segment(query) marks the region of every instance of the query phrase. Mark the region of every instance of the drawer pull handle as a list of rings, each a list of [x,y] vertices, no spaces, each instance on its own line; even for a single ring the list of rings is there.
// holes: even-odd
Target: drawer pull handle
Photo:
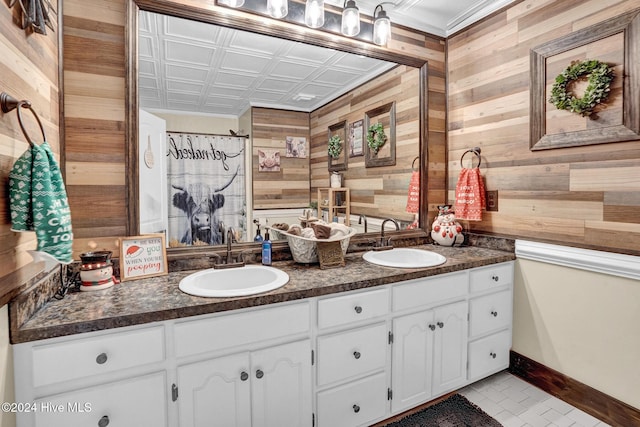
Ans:
[[[264,376],[264,372],[260,370],[257,370],[256,372],[256,376],[259,380],[260,379]]]
[[[355,404],[353,406],[353,410],[356,414],[357,413],[361,410],[360,409],[359,405]]]
[[[437,326],[440,328],[443,328],[444,327],[444,323],[442,322],[437,322]]]
[[[241,371],[240,377],[241,381],[245,381],[247,380],[249,376],[247,372],[243,371],[242,373]]]
[[[428,326],[430,330],[434,331],[436,328],[436,326],[432,324],[429,324]]]
[[[355,306],[354,309],[357,314],[363,313],[362,312],[362,307],[360,306]]]
[[[497,275],[493,275],[492,277],[492,281],[493,280],[496,282],[500,281],[499,280],[499,276]]]
[[[359,359],[361,357],[361,353],[357,351],[353,351],[355,352],[353,354],[355,359]]]
[[[491,315],[494,317],[497,317],[498,315],[497,311],[493,310],[495,311],[491,311]]]
[[[497,355],[495,354],[497,353],[491,352],[490,355],[493,359],[495,359]]]
[[[98,364],[102,364],[106,363],[108,358],[107,354],[103,352],[104,353],[100,353],[96,358],[96,363]]]
[[[110,421],[108,416],[106,415],[101,417],[98,423],[98,427],[105,427],[109,425]]]

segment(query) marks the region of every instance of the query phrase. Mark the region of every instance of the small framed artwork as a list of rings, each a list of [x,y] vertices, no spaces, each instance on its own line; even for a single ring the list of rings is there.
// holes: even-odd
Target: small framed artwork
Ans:
[[[347,161],[348,157],[347,148],[347,123],[346,120],[335,124],[328,127],[328,171],[341,171],[347,169]]]
[[[258,148],[258,172],[279,172],[281,166],[280,153],[280,149],[262,148]]]
[[[396,164],[396,157],[395,106],[395,102],[391,102],[366,112],[364,126],[366,131],[365,156],[365,167],[391,166]]]
[[[306,137],[297,137],[287,136],[285,140],[286,144],[286,157],[295,158],[307,158],[306,141]]]
[[[363,143],[364,136],[363,129],[363,125],[364,121],[362,119],[357,121],[356,121],[349,124],[348,138],[349,142],[349,157],[363,156],[364,152]]]
[[[120,279],[123,281],[151,277],[164,275],[168,274],[168,269],[166,253],[165,238],[164,234],[148,234],[150,235],[123,237],[119,239],[120,253]]]

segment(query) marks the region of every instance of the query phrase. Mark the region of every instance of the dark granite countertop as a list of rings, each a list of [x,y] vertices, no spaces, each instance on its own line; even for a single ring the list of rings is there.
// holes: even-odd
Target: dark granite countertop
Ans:
[[[515,253],[473,246],[453,248],[430,245],[420,247],[442,254],[447,258],[447,262],[439,266],[429,268],[409,269],[382,267],[370,264],[363,260],[360,253],[347,254],[345,268],[320,269],[318,265],[304,265],[289,261],[277,262],[272,265],[289,273],[290,279],[285,286],[270,292],[251,296],[227,298],[205,298],[188,295],[178,289],[179,281],[193,271],[175,272],[165,276],[123,282],[105,290],[90,292],[71,292],[60,300],[52,299],[19,327],[11,329],[12,342],[17,343],[120,327],[282,302],[365,288],[514,260]]]

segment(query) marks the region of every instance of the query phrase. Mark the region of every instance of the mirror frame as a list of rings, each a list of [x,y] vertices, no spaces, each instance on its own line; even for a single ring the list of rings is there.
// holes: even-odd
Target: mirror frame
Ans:
[[[391,51],[386,48],[330,33],[303,28],[280,20],[270,20],[271,25],[264,25],[248,13],[214,5],[203,8],[182,4],[169,0],[128,0],[126,12],[127,26],[125,32],[126,62],[125,66],[126,94],[127,103],[125,108],[127,156],[126,161],[127,174],[126,179],[128,210],[127,235],[139,235],[138,126],[138,15],[140,10],[163,14],[291,40],[411,66],[419,69],[419,136],[420,178],[419,229],[394,232],[400,238],[425,238],[429,235],[427,229],[428,204],[427,200],[428,146],[428,62],[410,55]],[[169,248],[167,253],[169,260],[188,258],[194,255],[225,250],[223,245],[197,247]],[[358,233],[351,240],[352,245],[369,244],[371,237],[380,233]],[[238,244],[240,250],[249,249],[259,253],[260,245],[252,242],[244,242]],[[273,246],[274,251],[287,248],[287,241],[274,241]]]

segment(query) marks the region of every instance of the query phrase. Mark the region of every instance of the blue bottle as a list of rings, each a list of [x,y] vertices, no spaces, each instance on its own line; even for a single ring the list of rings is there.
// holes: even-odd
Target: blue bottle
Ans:
[[[262,264],[265,265],[271,265],[272,261],[272,244],[269,237],[269,233],[266,229],[264,240],[262,244]]]
[[[260,242],[263,241],[263,236],[261,234],[259,225],[258,225],[256,234],[254,238],[255,243],[256,242]]]

